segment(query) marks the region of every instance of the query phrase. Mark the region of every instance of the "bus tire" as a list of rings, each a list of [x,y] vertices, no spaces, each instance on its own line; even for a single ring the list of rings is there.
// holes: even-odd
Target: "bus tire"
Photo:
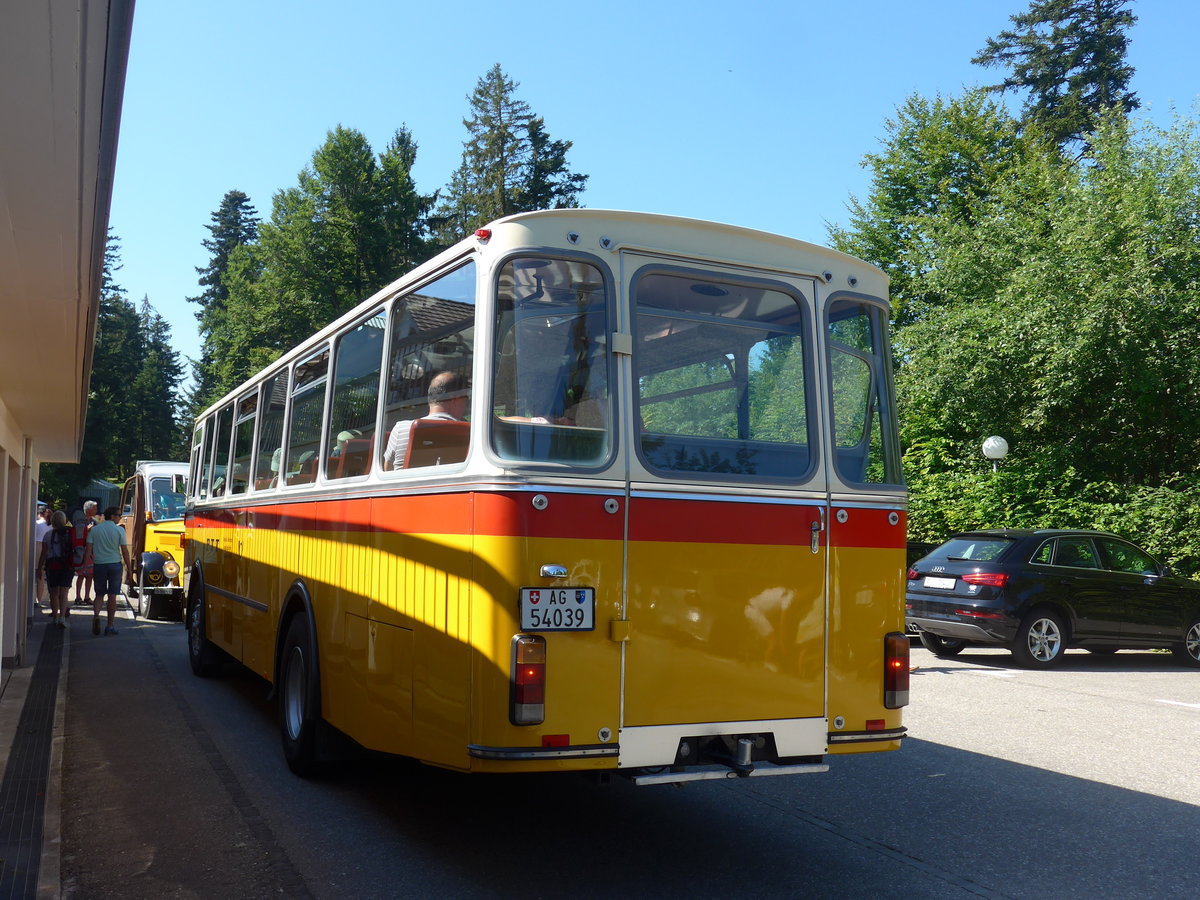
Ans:
[[[206,618],[203,587],[197,587],[199,579],[193,577],[188,606],[187,623],[187,638],[189,662],[194,674],[199,677],[209,677],[217,673],[221,661],[221,651],[206,637]]]
[[[282,747],[289,769],[298,776],[305,777],[314,773],[318,765],[317,744],[317,732],[321,722],[319,678],[316,662],[315,644],[308,617],[300,612],[290,619],[282,647],[278,689]]]

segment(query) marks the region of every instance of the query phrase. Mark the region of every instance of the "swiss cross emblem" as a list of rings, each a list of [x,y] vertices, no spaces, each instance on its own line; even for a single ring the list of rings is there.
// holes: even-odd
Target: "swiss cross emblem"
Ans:
[[[532,604],[538,604],[540,601],[540,591],[535,590],[530,592],[529,599]]]

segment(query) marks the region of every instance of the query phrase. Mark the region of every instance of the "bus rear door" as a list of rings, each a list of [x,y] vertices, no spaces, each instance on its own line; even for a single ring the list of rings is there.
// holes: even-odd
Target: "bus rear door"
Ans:
[[[633,437],[627,541],[627,616],[630,624],[623,669],[622,765],[655,765],[687,734],[735,734],[743,721],[747,732],[771,734],[778,745],[764,755],[788,757],[822,754],[825,744],[828,491],[819,424],[812,281],[728,270],[694,272],[629,258],[633,310]]]

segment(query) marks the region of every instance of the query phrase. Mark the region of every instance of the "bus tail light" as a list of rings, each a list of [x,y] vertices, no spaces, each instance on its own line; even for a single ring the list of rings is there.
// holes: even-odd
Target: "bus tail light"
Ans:
[[[515,725],[526,725],[541,724],[545,719],[546,644],[543,637],[535,635],[517,635],[513,642],[513,658],[510,685],[510,721]]]
[[[909,703],[910,666],[909,657],[909,640],[905,634],[892,632],[885,636],[885,680],[884,707],[891,709],[901,708]]]

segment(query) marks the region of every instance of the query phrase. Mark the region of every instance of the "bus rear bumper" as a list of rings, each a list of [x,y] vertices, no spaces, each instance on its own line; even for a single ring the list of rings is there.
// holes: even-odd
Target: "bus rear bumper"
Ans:
[[[752,768],[742,771],[725,767],[709,767],[672,771],[632,774],[629,779],[636,785],[675,783],[706,780],[723,780],[747,777],[760,777],[782,775],[813,774],[826,773],[830,767],[826,764],[778,765],[768,763],[755,763]]]

